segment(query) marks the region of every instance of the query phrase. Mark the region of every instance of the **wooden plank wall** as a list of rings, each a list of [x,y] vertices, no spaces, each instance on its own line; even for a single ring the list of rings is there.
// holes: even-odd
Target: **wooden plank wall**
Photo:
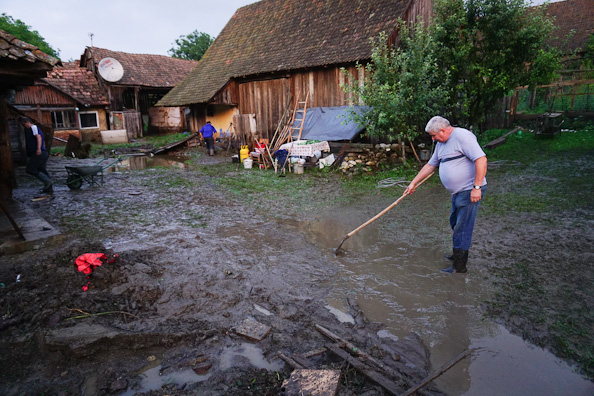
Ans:
[[[256,114],[257,126],[256,133],[263,138],[271,138],[281,117],[287,106],[287,94],[290,88],[289,79],[285,78],[280,78],[261,81],[255,81],[239,84],[239,110],[240,114]]]
[[[238,86],[236,80],[231,80],[218,94],[214,96],[210,104],[215,104],[236,105],[239,103]]]
[[[291,99],[300,93],[302,101],[309,90],[308,108],[315,107],[327,107],[347,105],[353,103],[340,86],[346,79],[339,66],[303,71],[294,71],[287,77],[239,83],[239,114],[255,114],[257,122],[257,132],[261,137],[271,139],[285,110],[291,104],[287,101],[289,92]],[[358,72],[353,64],[345,68],[353,75],[358,76]]]
[[[65,95],[52,87],[48,86],[37,85],[35,86],[30,86],[24,87],[24,89],[15,93],[15,105],[35,105],[39,104],[43,105],[76,106],[76,102],[71,98]]]
[[[417,17],[421,17],[426,25],[433,15],[433,0],[412,0],[408,8],[402,17],[402,19],[408,22],[416,22]]]

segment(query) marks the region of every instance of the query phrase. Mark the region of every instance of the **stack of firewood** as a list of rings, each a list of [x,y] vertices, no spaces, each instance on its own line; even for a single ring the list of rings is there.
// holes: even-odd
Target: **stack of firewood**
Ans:
[[[378,169],[380,165],[389,165],[403,163],[403,149],[401,144],[388,144],[380,143],[382,144],[358,146],[348,151],[341,165],[342,172],[346,174],[353,174],[363,172],[371,172]],[[407,157],[413,153],[409,146],[405,146],[404,150]]]

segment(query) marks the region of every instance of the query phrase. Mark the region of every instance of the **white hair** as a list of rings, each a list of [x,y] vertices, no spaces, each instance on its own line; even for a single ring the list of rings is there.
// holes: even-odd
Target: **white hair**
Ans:
[[[433,132],[435,133],[441,130],[451,126],[449,121],[443,117],[439,116],[433,116],[429,121],[426,126],[425,131],[428,133]]]

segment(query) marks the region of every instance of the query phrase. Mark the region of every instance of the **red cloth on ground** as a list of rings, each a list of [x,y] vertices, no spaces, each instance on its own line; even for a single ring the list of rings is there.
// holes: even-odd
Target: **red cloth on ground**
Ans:
[[[80,256],[75,260],[75,264],[77,267],[78,271],[82,272],[88,275],[92,273],[95,267],[103,265],[102,259],[107,260],[107,256],[102,253],[87,253]]]

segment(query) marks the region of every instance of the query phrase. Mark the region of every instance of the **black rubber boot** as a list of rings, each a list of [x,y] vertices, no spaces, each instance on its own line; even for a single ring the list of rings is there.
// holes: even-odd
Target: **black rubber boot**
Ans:
[[[466,265],[468,260],[468,250],[461,250],[455,249],[454,252],[454,260],[453,265],[457,273],[466,273],[467,271]]]
[[[466,273],[467,271],[466,265],[468,258],[468,250],[453,249],[453,254],[452,256],[453,264],[449,267],[441,269],[440,271],[446,273]]]
[[[445,258],[449,260],[453,260],[453,254],[448,254],[444,255]]]

